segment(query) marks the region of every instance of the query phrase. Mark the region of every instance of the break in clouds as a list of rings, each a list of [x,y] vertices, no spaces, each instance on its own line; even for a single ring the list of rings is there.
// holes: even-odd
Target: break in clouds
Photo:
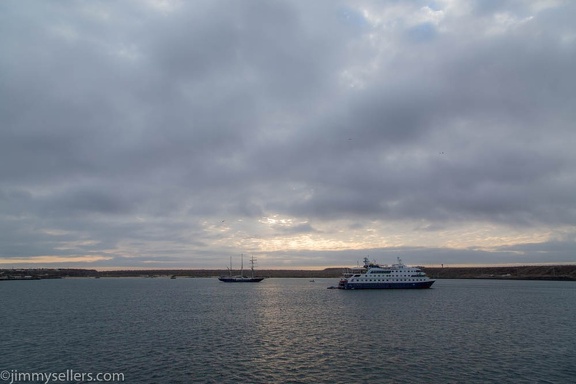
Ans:
[[[387,264],[401,255],[408,264],[576,263],[576,167],[575,94],[576,30],[571,15],[576,14],[576,4],[571,1],[250,1],[125,1],[115,2],[84,2],[4,1],[0,9],[0,266],[195,268],[221,268],[241,253],[257,256],[260,268],[328,267],[354,264],[365,255]]]

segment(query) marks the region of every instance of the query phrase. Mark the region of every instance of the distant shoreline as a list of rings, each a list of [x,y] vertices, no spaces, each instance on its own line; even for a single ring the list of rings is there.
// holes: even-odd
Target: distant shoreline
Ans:
[[[524,266],[486,267],[421,267],[432,279],[493,279],[526,280],[576,281],[576,265],[559,265],[533,266],[528,265]],[[96,278],[101,277],[141,277],[145,278],[166,277],[184,278],[189,277],[215,277],[228,274],[228,271],[211,269],[137,270],[119,270],[99,271],[91,269],[63,269],[0,269],[0,281],[13,280],[25,280],[54,279],[76,277]],[[344,267],[333,267],[320,270],[258,270],[256,275],[273,278],[339,278],[345,269]]]

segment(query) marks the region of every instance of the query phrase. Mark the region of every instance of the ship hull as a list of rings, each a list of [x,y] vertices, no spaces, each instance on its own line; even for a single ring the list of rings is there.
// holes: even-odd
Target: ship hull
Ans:
[[[392,283],[388,282],[366,283],[353,283],[345,282],[338,287],[341,289],[355,290],[360,289],[426,289],[431,287],[435,280],[428,280],[430,281],[418,282],[397,282]]]
[[[232,283],[254,283],[261,282],[264,278],[257,277],[253,278],[248,278],[220,277],[219,280],[223,282]]]

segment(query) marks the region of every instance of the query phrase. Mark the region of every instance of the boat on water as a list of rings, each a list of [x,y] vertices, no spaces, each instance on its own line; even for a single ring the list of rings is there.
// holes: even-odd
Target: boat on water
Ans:
[[[337,288],[342,289],[421,289],[430,288],[435,281],[429,278],[420,267],[413,267],[404,265],[399,257],[397,263],[390,266],[386,265],[381,265],[371,262],[365,257],[363,266],[346,270],[338,284]]]
[[[245,276],[243,269],[243,253],[241,256],[241,264],[240,275],[232,276],[232,261],[230,257],[229,276],[220,276],[218,279],[223,282],[232,283],[256,283],[262,281],[265,277],[258,277],[254,275],[254,264],[256,260],[252,256],[250,260],[251,264],[251,276]]]

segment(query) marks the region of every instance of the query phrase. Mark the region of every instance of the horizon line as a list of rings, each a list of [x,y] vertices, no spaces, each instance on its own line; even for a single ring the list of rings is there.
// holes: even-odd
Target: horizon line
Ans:
[[[65,269],[88,270],[104,271],[108,272],[117,271],[184,271],[188,270],[192,271],[205,270],[226,271],[227,268],[196,267],[159,267],[155,268],[138,266],[101,266],[97,267],[81,266],[70,267],[54,266],[30,266],[8,267],[2,268],[0,263],[0,270],[31,269]],[[487,268],[510,267],[543,266],[565,266],[576,265],[576,262],[539,262],[537,263],[511,263],[493,264],[495,263],[485,264],[473,263],[467,264],[457,263],[459,264],[438,263],[426,265],[414,264],[405,264],[408,266],[428,268]],[[256,271],[283,271],[310,270],[343,269],[355,267],[353,266],[295,266],[290,268],[283,267],[255,268]],[[238,267],[232,271],[240,270]],[[383,266],[387,264],[380,264]]]

